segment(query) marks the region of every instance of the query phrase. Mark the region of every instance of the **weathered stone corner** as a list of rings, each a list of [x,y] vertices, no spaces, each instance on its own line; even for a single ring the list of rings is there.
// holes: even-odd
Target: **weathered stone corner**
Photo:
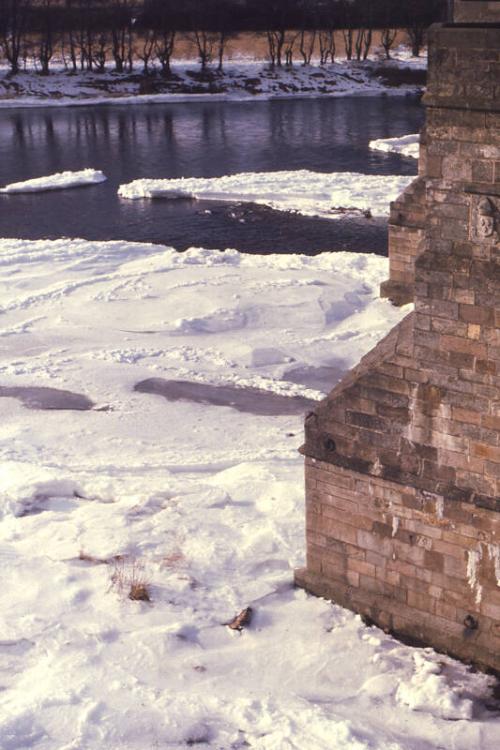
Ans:
[[[456,2],[456,24],[437,25],[430,32],[429,80],[425,134],[422,139],[419,176],[390,209],[390,277],[382,293],[399,303],[415,300],[415,309],[352,370],[306,420],[303,452],[306,458],[307,567],[295,575],[298,584],[362,613],[381,626],[500,671],[500,26],[497,22],[500,2]],[[467,25],[471,6],[477,6],[480,22]]]

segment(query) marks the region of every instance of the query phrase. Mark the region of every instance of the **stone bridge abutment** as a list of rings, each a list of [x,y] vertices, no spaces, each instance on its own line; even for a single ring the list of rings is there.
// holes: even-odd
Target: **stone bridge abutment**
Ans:
[[[381,291],[398,303],[414,300],[416,308],[338,384],[306,420],[306,440],[302,450],[306,460],[307,566],[296,575],[298,584],[363,614],[385,628],[472,661],[500,670],[500,2],[455,1],[455,22],[432,27],[429,39],[429,77],[419,176],[391,208],[390,249],[390,278]]]

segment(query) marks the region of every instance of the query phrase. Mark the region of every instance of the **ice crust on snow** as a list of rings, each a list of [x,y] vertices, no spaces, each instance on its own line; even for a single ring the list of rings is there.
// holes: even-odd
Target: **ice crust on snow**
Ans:
[[[369,146],[372,150],[377,150],[389,153],[395,153],[400,154],[403,156],[410,157],[415,159],[419,159],[420,139],[419,134],[411,134],[409,135],[386,139],[378,139],[370,141]]]
[[[47,176],[32,179],[25,181],[10,184],[0,189],[0,193],[10,194],[21,193],[39,192],[72,188],[101,183],[107,179],[102,171],[91,169],[85,169],[78,171],[66,171]]]
[[[332,209],[351,207],[360,210],[370,210],[373,215],[382,216],[388,214],[390,201],[395,199],[415,177],[409,176],[393,176],[365,175],[347,172],[331,173],[322,173],[305,170],[257,173],[244,173],[212,178],[141,179],[119,186],[119,196],[129,199],[190,199],[222,201],[242,201],[262,204],[278,210],[299,212],[304,215],[330,217],[342,215]]]
[[[155,245],[116,242],[0,240],[0,319],[5,335],[0,352],[1,385],[50,387],[87,395],[99,408],[68,412],[27,411],[16,399],[0,398],[0,562],[5,574],[0,589],[0,747],[4,750],[139,750],[166,747],[176,750],[197,744],[226,749],[291,750],[429,750],[438,745],[445,750],[498,750],[498,723],[480,710],[490,694],[492,678],[469,672],[467,667],[428,650],[416,653],[346,610],[292,588],[293,569],[303,564],[304,505],[301,416],[257,416],[207,404],[175,403],[133,390],[136,383],[152,376],[256,387],[291,395],[309,394],[308,384],[287,381],[291,366],[306,376],[324,368],[350,367],[407,313],[378,298],[378,287],[389,271],[387,258],[346,253],[305,256],[255,256],[195,248],[183,253]],[[147,578],[152,602],[132,601],[112,583],[116,569],[129,577],[136,564]],[[238,635],[222,625],[248,605],[255,613],[251,626]]]

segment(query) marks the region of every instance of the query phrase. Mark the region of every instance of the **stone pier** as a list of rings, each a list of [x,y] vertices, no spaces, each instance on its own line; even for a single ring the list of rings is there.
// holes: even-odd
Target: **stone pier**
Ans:
[[[500,670],[500,2],[455,1],[454,23],[433,26],[429,35],[429,76],[419,177],[391,208],[390,277],[382,292],[398,303],[414,300],[416,308],[354,368],[308,417],[305,425],[307,566],[295,574],[298,584],[364,615],[382,627],[473,662]]]

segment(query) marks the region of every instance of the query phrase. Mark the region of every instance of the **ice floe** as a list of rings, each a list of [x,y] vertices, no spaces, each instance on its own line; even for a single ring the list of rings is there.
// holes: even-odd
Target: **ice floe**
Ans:
[[[222,201],[243,201],[266,205],[277,210],[298,212],[304,215],[328,217],[344,216],[346,209],[369,212],[373,215],[380,216],[388,214],[390,201],[395,199],[414,178],[410,176],[393,176],[367,175],[347,172],[327,173],[299,170],[256,173],[243,173],[211,178],[145,179],[141,179],[119,186],[119,196],[129,199],[192,199]]]
[[[419,158],[420,142],[420,138],[419,134],[411,134],[409,135],[386,139],[379,139],[370,141],[369,146],[372,150],[377,150],[389,153],[395,153],[400,155],[417,159]]]
[[[72,188],[101,183],[105,181],[106,177],[102,171],[91,169],[84,169],[79,171],[66,171],[10,184],[0,189],[0,193],[12,194],[17,193],[24,193],[39,192]]]

